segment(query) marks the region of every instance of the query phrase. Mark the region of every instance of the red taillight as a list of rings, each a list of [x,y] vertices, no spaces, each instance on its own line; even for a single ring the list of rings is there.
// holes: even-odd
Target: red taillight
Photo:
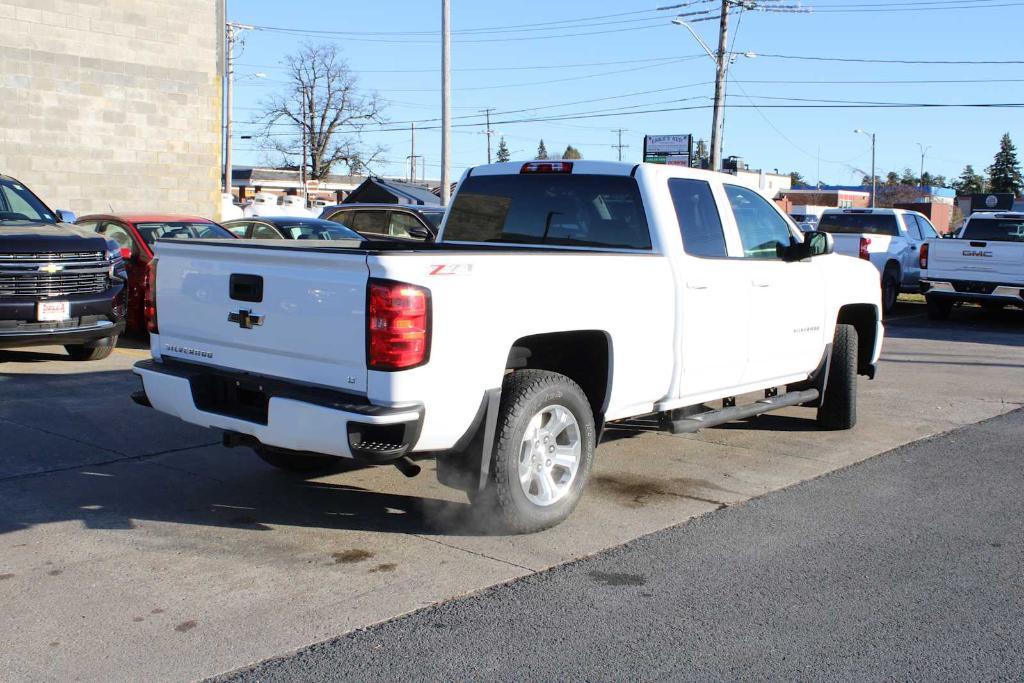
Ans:
[[[928,269],[928,259],[929,247],[928,243],[923,243],[920,249],[919,258],[919,262],[920,268],[924,269]]]
[[[398,370],[412,368],[423,364],[428,360],[430,337],[430,297],[427,289],[404,283],[385,280],[371,279],[369,283],[367,322],[368,326],[367,363],[371,370]]]
[[[572,162],[554,161],[526,162],[521,168],[520,174],[537,173],[571,173],[573,166]]]
[[[870,260],[870,256],[868,248],[871,243],[871,239],[866,237],[861,236],[859,244],[859,259]]]
[[[155,257],[148,262],[144,280],[144,293],[143,312],[146,323],[147,329],[151,333],[159,333],[156,303],[156,287],[157,265],[158,259]]]

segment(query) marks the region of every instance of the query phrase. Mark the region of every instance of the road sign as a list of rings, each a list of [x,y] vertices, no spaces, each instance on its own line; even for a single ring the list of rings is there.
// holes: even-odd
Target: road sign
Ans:
[[[644,161],[648,163],[658,163],[662,164],[690,166],[692,157],[692,135],[688,134],[680,135],[644,135]]]

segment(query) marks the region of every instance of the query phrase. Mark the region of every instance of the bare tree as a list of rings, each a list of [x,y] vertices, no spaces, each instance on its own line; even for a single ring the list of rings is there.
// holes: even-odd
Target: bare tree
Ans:
[[[280,154],[286,166],[307,166],[309,179],[323,179],[339,163],[345,164],[351,174],[362,171],[378,160],[385,150],[380,146],[369,146],[362,141],[361,132],[368,125],[383,122],[383,104],[376,93],[365,94],[358,89],[358,80],[332,44],[302,46],[297,53],[288,56],[285,61],[287,83],[283,93],[270,96],[262,104],[263,110],[260,119],[264,127],[260,136],[267,146]]]

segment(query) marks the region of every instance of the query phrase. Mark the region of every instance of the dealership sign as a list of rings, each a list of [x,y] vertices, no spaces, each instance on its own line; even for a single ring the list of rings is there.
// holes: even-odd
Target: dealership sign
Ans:
[[[657,163],[675,165],[690,166],[692,157],[692,135],[687,134],[683,135],[645,135],[644,140],[644,161],[648,163]]]

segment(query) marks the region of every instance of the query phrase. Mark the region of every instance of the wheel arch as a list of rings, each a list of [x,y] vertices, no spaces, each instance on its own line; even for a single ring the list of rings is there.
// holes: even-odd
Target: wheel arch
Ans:
[[[612,341],[607,332],[602,330],[577,330],[529,335],[516,340],[510,348],[505,370],[535,369],[552,371],[567,376],[579,385],[587,397],[599,429],[610,398],[612,377]]]
[[[858,374],[873,375],[871,363],[878,332],[879,310],[874,304],[856,303],[843,305],[838,311],[836,324],[850,324],[856,329],[858,336]]]

